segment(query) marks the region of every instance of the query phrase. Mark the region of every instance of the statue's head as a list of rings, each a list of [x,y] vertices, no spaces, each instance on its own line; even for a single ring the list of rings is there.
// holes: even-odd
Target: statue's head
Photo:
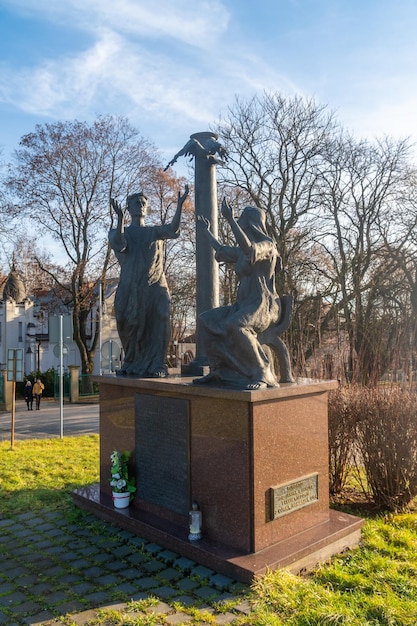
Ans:
[[[266,211],[257,207],[247,206],[242,212],[238,220],[238,224],[247,235],[253,240],[259,241],[265,239],[270,239],[267,232],[266,225]]]
[[[127,197],[127,209],[133,218],[133,215],[146,216],[148,207],[148,200],[146,196],[141,192],[132,194]]]

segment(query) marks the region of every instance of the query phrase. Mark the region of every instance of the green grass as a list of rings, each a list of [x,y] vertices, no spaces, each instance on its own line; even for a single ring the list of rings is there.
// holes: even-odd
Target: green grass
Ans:
[[[99,435],[96,435],[60,439],[29,440],[16,442],[13,450],[7,442],[0,442],[0,484],[1,514],[5,516],[29,510],[72,508],[71,492],[76,488],[99,482]]]
[[[417,625],[417,513],[367,518],[363,529],[361,546],[337,556],[308,575],[296,576],[284,571],[271,572],[254,583],[249,596],[251,610],[248,615],[237,615],[233,626],[312,626],[335,625],[364,626],[368,625],[413,626]],[[27,510],[65,508],[69,515],[75,511],[70,494],[74,488],[97,482],[99,469],[99,436],[87,436],[62,439],[17,442],[13,451],[8,443],[0,443],[0,497],[2,516],[9,517]],[[131,605],[129,612],[101,611],[90,624],[159,624],[149,612],[152,607]],[[197,605],[178,607],[192,619],[191,624],[215,623],[213,618]]]
[[[363,532],[362,547],[333,558],[330,563],[322,565],[309,577],[296,577],[284,572],[270,573],[255,585],[254,590],[258,598],[257,614],[265,620],[249,622],[255,624],[274,624],[273,617],[278,616],[277,624],[300,625],[345,624],[362,626],[366,624],[417,625],[417,520],[415,515],[402,515],[387,519],[381,518],[366,522]]]

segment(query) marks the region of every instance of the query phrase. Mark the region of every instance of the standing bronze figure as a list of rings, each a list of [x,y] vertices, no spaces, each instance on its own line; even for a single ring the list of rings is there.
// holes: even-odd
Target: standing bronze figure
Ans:
[[[166,377],[168,373],[166,362],[166,357],[170,336],[170,296],[164,270],[164,240],[178,237],[182,207],[189,191],[186,185],[184,195],[178,194],[177,208],[173,219],[170,223],[154,226],[145,226],[145,219],[148,208],[148,202],[144,193],[136,193],[127,197],[127,209],[131,217],[131,224],[125,228],[125,211],[116,200],[111,199],[111,205],[118,217],[117,226],[109,231],[109,242],[120,264],[120,277],[115,299],[115,312],[118,332],[124,351],[124,359],[122,367],[118,374],[140,377]]]

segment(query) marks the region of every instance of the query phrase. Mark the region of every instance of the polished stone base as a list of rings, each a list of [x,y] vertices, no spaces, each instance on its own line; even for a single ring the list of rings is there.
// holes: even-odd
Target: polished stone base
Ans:
[[[248,582],[268,569],[286,568],[294,572],[314,567],[317,563],[359,542],[362,519],[329,510],[328,478],[327,393],[337,383],[304,380],[272,389],[245,391],[194,385],[189,378],[139,379],[105,376],[96,379],[100,382],[100,488],[74,492],[76,504],[126,529],[238,580]],[[134,501],[127,511],[117,511],[113,507],[108,479],[110,472],[110,455],[113,449],[131,451],[138,490]],[[203,539],[189,543],[187,506],[197,500],[203,515]],[[148,440],[150,449],[147,462],[144,458]],[[153,490],[153,474],[156,482]]]
[[[188,537],[188,529],[131,506],[127,509],[118,509],[114,508],[111,498],[100,493],[99,485],[73,491],[74,502],[81,508],[91,512],[97,516],[141,537],[158,544],[198,563],[239,581],[250,584],[254,577],[263,575],[269,570],[284,568],[294,573],[312,569],[317,563],[326,561],[331,556],[359,544],[363,521],[359,518],[332,510],[329,511],[329,519],[324,523],[299,533],[291,538],[277,543],[257,553],[244,554],[234,549],[203,539],[197,542],[189,542]]]

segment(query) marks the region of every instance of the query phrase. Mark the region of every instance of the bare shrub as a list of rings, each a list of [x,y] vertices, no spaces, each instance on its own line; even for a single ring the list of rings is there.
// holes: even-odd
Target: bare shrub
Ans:
[[[395,511],[404,509],[417,494],[417,400],[415,392],[393,386],[372,388],[354,385],[340,388],[329,393],[329,445],[330,467],[330,490],[332,494],[339,494],[345,486],[349,471],[353,468],[359,485],[368,501],[372,501],[378,508]]]
[[[356,445],[360,456],[357,462],[362,462],[367,481],[367,489],[375,504],[381,508],[394,511],[404,509],[417,494],[417,409],[416,394],[409,390],[394,387],[380,388],[362,388],[360,392],[361,400],[355,409],[361,412],[358,415]]]
[[[329,402],[328,406],[329,422],[329,482],[330,494],[335,495],[340,494],[346,485],[347,478],[353,462],[353,449],[356,432],[356,427],[357,413],[354,409],[354,389],[346,387],[341,387],[329,393]]]

